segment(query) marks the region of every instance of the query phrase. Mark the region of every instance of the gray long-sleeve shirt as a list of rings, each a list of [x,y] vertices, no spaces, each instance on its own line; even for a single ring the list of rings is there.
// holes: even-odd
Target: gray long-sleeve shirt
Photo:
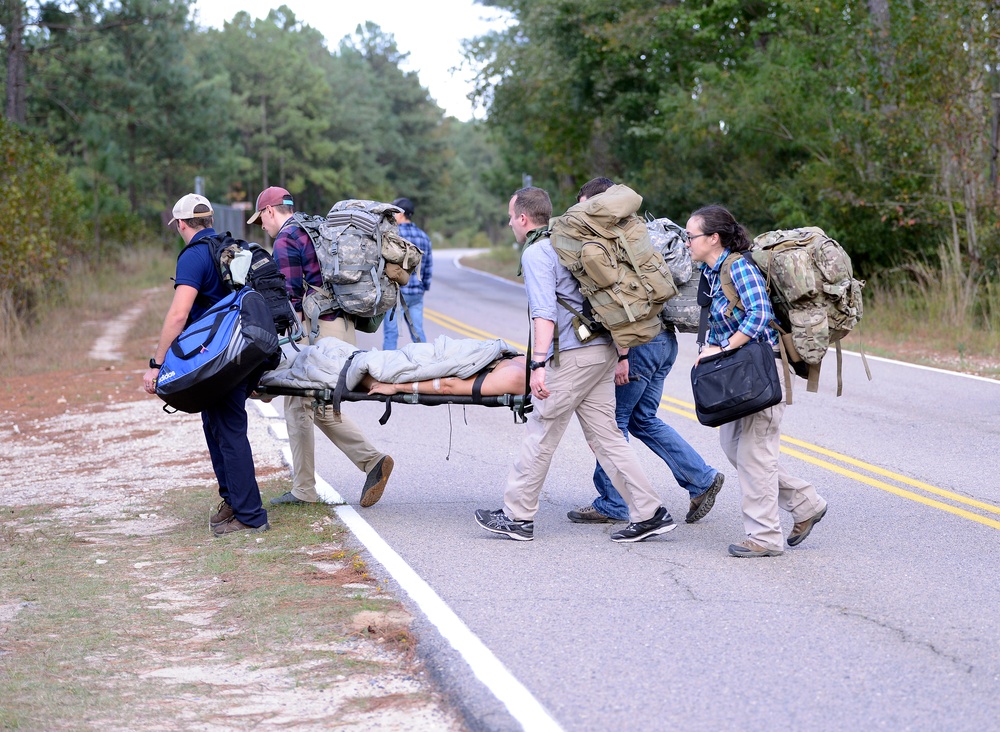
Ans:
[[[570,304],[577,312],[582,312],[584,299],[577,281],[566,267],[560,263],[549,238],[542,238],[527,247],[522,254],[522,264],[530,317],[541,318],[554,322],[558,330],[560,351],[566,351],[585,346],[611,343],[610,335],[604,333],[585,344],[580,342],[572,326],[573,314],[557,302],[557,295]],[[554,349],[551,345],[546,358],[552,358]]]

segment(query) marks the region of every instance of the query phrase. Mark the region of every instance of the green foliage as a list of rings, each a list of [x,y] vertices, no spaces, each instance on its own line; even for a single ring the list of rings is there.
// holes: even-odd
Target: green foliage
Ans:
[[[755,231],[808,224],[822,226],[848,246],[861,273],[891,267],[917,256],[935,257],[941,243],[962,260],[969,281],[997,267],[996,176],[989,173],[998,141],[991,127],[998,115],[988,92],[998,89],[996,41],[999,18],[995,5],[986,1],[928,0],[918,5],[824,0],[772,2],[756,0],[688,1],[629,0],[611,5],[595,0],[491,0],[486,4],[508,10],[517,22],[506,30],[469,42],[467,52],[481,67],[478,91],[507,172],[493,176],[510,191],[522,172],[552,191],[556,206],[570,203],[577,187],[592,176],[605,175],[628,182],[644,194],[649,211],[680,219],[707,201],[722,201]]]
[[[8,213],[6,225],[0,230],[0,315],[6,324],[17,316],[29,315],[41,289],[59,279],[72,255],[79,252],[82,231],[81,202],[75,187],[65,170],[65,166],[51,147],[0,118],[0,199]]]
[[[292,190],[301,209],[320,214],[341,198],[391,199],[404,194],[416,202],[420,224],[466,242],[480,231],[494,232],[501,201],[489,194],[483,181],[493,152],[481,132],[465,130],[477,126],[446,118],[414,74],[400,69],[405,60],[392,37],[370,22],[334,47],[284,5],[260,19],[240,11],[221,31],[199,29],[189,22],[193,0],[100,0],[88,3],[51,2],[18,4],[0,11],[0,29],[5,39],[16,18],[24,25],[28,67],[28,127],[42,134],[71,163],[98,256],[110,244],[132,241],[150,227],[163,225],[162,213],[201,176],[208,197],[219,204],[250,202],[263,187],[278,184]]]

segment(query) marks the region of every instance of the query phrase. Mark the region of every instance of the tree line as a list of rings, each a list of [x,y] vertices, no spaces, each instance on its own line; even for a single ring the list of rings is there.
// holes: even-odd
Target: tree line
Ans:
[[[410,71],[392,38],[371,22],[335,47],[282,6],[261,20],[240,12],[219,31],[192,25],[190,0],[7,0],[0,8],[7,122],[60,155],[79,195],[86,241],[131,237],[136,225],[153,220],[202,175],[210,198],[223,202],[250,201],[261,187],[280,183],[294,192],[302,209],[320,213],[342,197],[416,199],[427,227],[461,241],[505,241],[503,204],[525,175],[552,192],[557,208],[570,205],[581,183],[596,175],[610,176],[639,190],[650,213],[683,220],[692,209],[714,200],[728,205],[754,232],[805,225],[820,225],[847,247],[862,278],[928,261],[955,274],[958,306],[971,311],[986,281],[996,279],[1000,240],[997,211],[1000,98],[997,6],[990,0],[636,0],[479,0],[512,19],[505,29],[466,41],[466,55],[479,70],[476,95],[487,111],[484,123],[448,119]]]
[[[516,20],[509,28],[469,42],[468,51],[481,66],[478,93],[489,109],[487,124],[497,133],[503,158],[510,167],[534,172],[537,181],[560,192],[564,204],[581,182],[598,173],[633,184],[656,214],[683,217],[697,206],[714,201],[725,203],[755,231],[818,224],[848,247],[861,274],[869,275],[919,259],[948,260],[962,274],[963,296],[970,305],[983,278],[995,278],[1000,247],[997,212],[1000,11],[994,2],[979,0],[630,0],[483,0],[483,4],[508,11]]]
[[[497,205],[472,167],[495,155],[481,132],[443,114],[414,73],[401,70],[405,59],[392,38],[371,22],[332,48],[318,31],[299,21],[285,5],[258,20],[241,11],[219,31],[192,25],[192,0],[94,0],[76,3],[5,0],[0,17],[6,53],[5,118],[52,146],[65,160],[80,192],[84,215],[94,239],[130,237],[135,221],[154,221],[201,176],[209,199],[222,203],[252,202],[260,189],[279,184],[292,191],[302,209],[324,214],[335,201],[353,197],[389,200],[405,194],[418,204],[418,216],[433,229],[470,239],[477,230],[497,231]]]

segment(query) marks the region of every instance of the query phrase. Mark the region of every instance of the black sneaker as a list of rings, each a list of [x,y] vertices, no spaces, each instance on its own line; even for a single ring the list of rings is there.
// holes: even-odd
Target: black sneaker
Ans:
[[[618,543],[625,543],[642,541],[652,536],[666,533],[676,528],[675,524],[664,506],[659,506],[653,517],[645,521],[630,523],[623,529],[611,535],[611,540]]]
[[[296,497],[290,490],[280,496],[270,499],[269,503],[274,506],[285,505],[303,505],[307,502]]]
[[[511,539],[519,541],[531,541],[533,537],[533,521],[518,521],[508,518],[502,509],[491,511],[480,509],[475,511],[475,519],[478,525],[490,532],[504,535]]]
[[[710,512],[714,505],[716,497],[722,487],[725,477],[721,472],[718,472],[709,487],[701,494],[691,499],[689,510],[686,516],[686,523],[693,523],[705,517]]]

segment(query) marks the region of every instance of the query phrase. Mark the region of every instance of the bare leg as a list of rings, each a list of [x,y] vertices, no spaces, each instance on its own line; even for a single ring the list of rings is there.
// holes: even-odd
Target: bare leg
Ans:
[[[437,379],[396,384],[379,382],[366,373],[360,385],[368,389],[368,394],[382,394],[386,395],[412,393],[448,395],[472,395],[475,378],[460,379],[456,377],[444,377]],[[516,357],[500,362],[493,371],[489,373],[483,381],[481,394],[493,396],[511,393],[518,394],[525,392],[525,357]]]

